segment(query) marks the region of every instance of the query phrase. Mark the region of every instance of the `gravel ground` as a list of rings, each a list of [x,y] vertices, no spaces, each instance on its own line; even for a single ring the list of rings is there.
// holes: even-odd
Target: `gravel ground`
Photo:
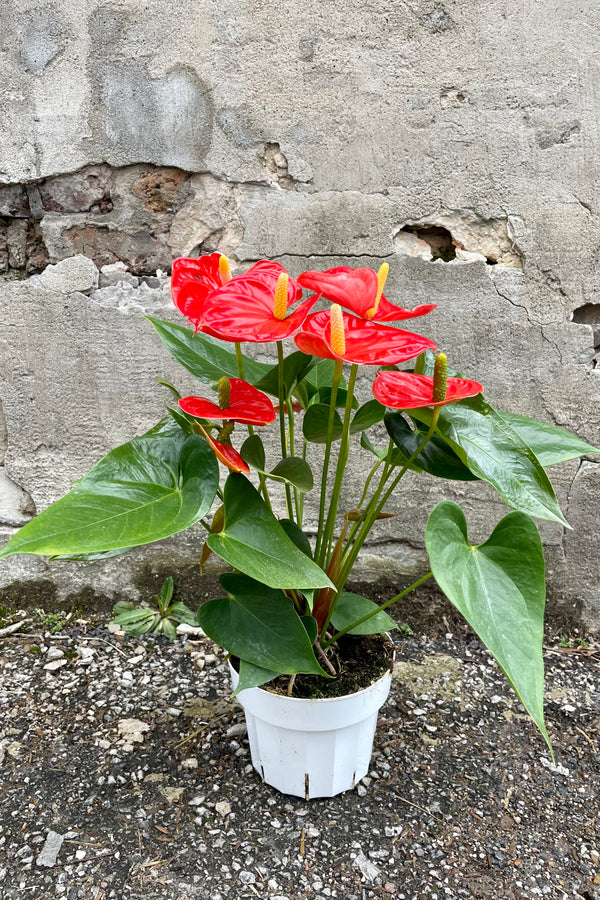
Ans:
[[[381,713],[370,774],[352,791],[333,799],[307,802],[284,796],[262,783],[251,767],[241,710],[229,696],[225,664],[218,648],[198,635],[181,635],[175,645],[156,637],[136,638],[110,633],[104,623],[77,621],[53,635],[34,621],[1,640],[0,726],[0,897],[4,900],[110,900],[217,900],[261,897],[282,900],[297,898],[415,898],[600,898],[600,649],[547,649],[547,717],[558,764],[553,768],[543,742],[478,640],[454,621],[409,638],[396,632],[397,658],[392,694]]]

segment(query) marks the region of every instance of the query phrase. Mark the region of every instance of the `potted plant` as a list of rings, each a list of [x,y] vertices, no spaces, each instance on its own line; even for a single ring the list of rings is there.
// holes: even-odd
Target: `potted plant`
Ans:
[[[353,786],[368,770],[377,713],[389,690],[389,656],[379,636],[395,627],[385,609],[432,577],[488,647],[552,751],[544,722],[542,640],[545,593],[543,548],[533,517],[566,525],[544,467],[597,450],[562,429],[493,408],[484,400],[481,384],[451,372],[432,340],[397,326],[433,312],[435,303],[409,310],[390,303],[383,293],[388,267],[307,271],[295,280],[276,262],[262,261],[232,278],[226,258],[217,253],[197,259],[179,259],[173,264],[172,291],[175,304],[193,328],[149,318],[168,351],[203,384],[215,386],[215,395],[182,397],[173,385],[174,401],[155,428],[110,452],[65,496],[17,531],[0,554],[33,553],[55,558],[100,559],[167,537],[198,523],[207,531],[202,561],[213,551],[234,570],[220,577],[224,595],[202,605],[197,620],[211,638],[231,654],[233,685],[246,712],[254,766],[267,782],[291,794],[309,797],[332,795]],[[487,481],[512,509],[480,546],[470,544],[465,516],[456,503],[440,502],[430,513],[424,536],[431,571],[381,605],[345,590],[359,552],[408,472],[445,479]],[[317,526],[312,542],[305,532],[305,498],[312,490],[317,497]],[[370,459],[368,476],[357,491],[355,470],[347,466],[351,450]],[[257,362],[240,349],[244,342],[262,343],[273,350],[272,363]],[[354,392],[360,368],[372,375],[372,398],[359,405]],[[280,435],[277,461],[261,436],[269,425]],[[354,672],[350,693],[337,697],[347,672]],[[349,479],[358,502],[345,502]],[[135,609],[121,613],[135,622]]]

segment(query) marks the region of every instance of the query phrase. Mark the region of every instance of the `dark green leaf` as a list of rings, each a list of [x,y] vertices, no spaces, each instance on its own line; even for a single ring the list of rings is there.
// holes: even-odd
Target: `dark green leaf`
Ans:
[[[360,407],[353,418],[350,427],[350,432],[353,433],[361,432],[369,428],[383,419],[386,408],[375,399],[367,402]]]
[[[306,555],[312,559],[312,550],[308,539],[300,527],[293,521],[289,519],[281,519],[279,523],[293,543]]]
[[[512,687],[550,746],[543,715],[543,686],[544,672],[542,652],[545,593],[544,560],[540,537],[532,520],[521,512],[513,512],[502,519],[486,542],[478,547],[468,542],[467,524],[462,510],[455,503],[443,502],[434,507],[426,526],[425,541],[432,571],[437,582],[448,598],[464,617],[495,657]]]
[[[304,354],[300,351],[296,351],[284,358],[284,394],[287,397],[310,369],[312,365],[316,362],[312,356]],[[277,364],[269,368],[269,371],[254,385],[259,389],[276,397],[279,397],[279,366]]]
[[[561,428],[519,415],[498,411],[499,415],[516,431],[537,457],[542,466],[546,467],[564,462],[577,457],[596,454],[600,453],[599,449],[588,444],[573,434]]]
[[[253,468],[261,472],[264,472],[266,461],[264,446],[261,438],[258,434],[254,434],[245,440],[240,450],[240,454],[245,462]]]
[[[238,367],[235,353],[225,349],[222,342],[200,332],[195,332],[189,328],[147,316],[159,335],[164,344],[174,358],[201,381],[206,382],[217,381],[221,376],[238,377]],[[271,367],[243,356],[244,379],[254,384],[267,374]]]
[[[22,528],[0,552],[0,558],[15,553],[32,553],[49,556],[100,553],[142,545],[166,538],[193,525],[210,509],[218,483],[218,466],[211,450],[204,438],[194,435],[187,437],[171,419],[165,419],[147,433],[113,450],[96,465],[68,495],[55,503]]]
[[[306,461],[297,457],[285,457],[268,473],[268,477],[278,481],[286,482],[290,484],[303,494],[313,489],[313,476],[310,467]]]
[[[378,608],[377,604],[363,596],[348,592],[342,592],[337,599],[331,622],[336,629],[340,631]],[[363,623],[350,630],[348,633],[354,635],[368,635],[388,632],[398,626],[385,611],[380,611]]]
[[[318,402],[329,407],[331,403],[332,387],[323,387],[318,390],[311,399],[311,405]],[[346,389],[339,387],[336,393],[336,408],[346,407],[348,393]],[[353,395],[352,402],[352,409],[358,409],[358,402]]]
[[[316,621],[313,616],[309,615],[302,615],[300,619],[308,635],[311,645],[312,646],[316,640],[318,632],[318,625]]]
[[[425,447],[411,464],[410,468],[416,471],[424,471],[433,476],[437,477],[467,481],[477,480],[477,476],[472,473],[443,438],[434,434]],[[401,412],[387,413],[385,416],[385,425],[389,435],[398,449],[394,459],[395,465],[404,465],[415,451],[424,438],[428,429],[420,423],[416,422],[414,432],[410,427]]]
[[[323,404],[315,404],[308,407],[304,415],[303,424],[303,433],[306,440],[310,442],[319,443],[326,443],[330,407]],[[342,433],[342,421],[338,413],[335,411],[332,440],[336,440],[340,438]]]
[[[297,672],[325,675],[315,657],[308,634],[291,601],[281,591],[272,589],[243,575],[228,574],[221,577],[221,583],[230,595],[203,604],[198,613],[198,623],[212,639],[231,653],[259,667],[282,674],[290,674]]]
[[[258,687],[273,680],[279,673],[255,665],[241,658],[239,668],[239,682],[233,694],[236,697],[241,691],[255,687]]]
[[[508,505],[530,515],[569,527],[561,512],[551,484],[543,468],[532,451],[512,427],[480,396],[471,399],[449,404],[441,409],[437,428],[439,433],[470,470],[480,478],[493,486]],[[431,409],[411,410],[411,416],[429,424],[431,420]]]
[[[275,517],[268,509],[252,484],[243,475],[231,474],[227,480],[224,491],[225,519],[224,527],[221,533],[208,535],[207,542],[210,548],[234,568],[271,587],[295,589],[326,587],[332,586],[325,573],[294,544]],[[236,653],[244,658],[249,659],[247,655]]]

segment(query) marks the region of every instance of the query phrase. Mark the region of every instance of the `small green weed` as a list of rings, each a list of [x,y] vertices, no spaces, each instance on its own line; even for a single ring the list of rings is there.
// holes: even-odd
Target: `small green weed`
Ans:
[[[43,625],[51,634],[55,634],[61,631],[65,624],[65,616],[61,613],[48,613],[40,608],[36,608],[35,613],[38,619],[39,623]]]
[[[402,635],[406,637],[410,637],[414,635],[414,632],[410,626],[407,623],[403,623],[398,626],[398,632]]]
[[[174,586],[172,577],[167,577],[157,598],[158,610],[147,607],[135,607],[134,604],[123,601],[116,604],[113,611],[114,617],[111,624],[118,624],[128,633],[138,635],[149,633],[162,633],[174,640],[176,636],[177,625],[181,623],[196,625],[196,620],[193,612],[187,605],[179,601],[172,602]]]

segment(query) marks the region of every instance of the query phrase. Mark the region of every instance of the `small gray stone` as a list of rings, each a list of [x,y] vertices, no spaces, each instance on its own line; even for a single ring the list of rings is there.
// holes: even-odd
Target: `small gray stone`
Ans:
[[[63,651],[58,647],[50,647],[47,654],[47,658],[48,662],[56,660],[63,659],[65,655]]]
[[[63,260],[55,265],[48,266],[39,277],[41,285],[48,290],[63,293],[83,292],[92,290],[98,287],[99,273],[95,263],[90,259],[82,255],[77,255]]]
[[[44,670],[52,673],[56,671],[64,666],[68,664],[68,660],[64,658],[60,659],[55,659],[43,666]]]
[[[36,860],[37,866],[51,867],[55,865],[59,853],[64,839],[63,835],[51,830],[48,832],[44,846],[41,851]]]
[[[251,872],[243,870],[239,874],[239,880],[244,884],[253,884],[256,880],[256,876]]]

